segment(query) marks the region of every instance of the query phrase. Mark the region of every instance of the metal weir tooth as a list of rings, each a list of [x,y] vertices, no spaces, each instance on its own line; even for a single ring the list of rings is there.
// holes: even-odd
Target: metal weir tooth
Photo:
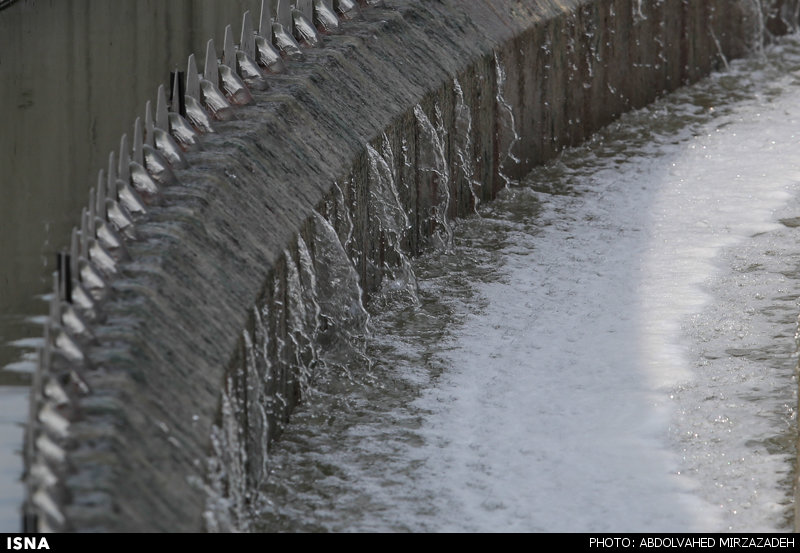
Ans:
[[[85,207],[82,212],[82,221],[80,235],[80,250],[78,264],[78,272],[82,284],[91,292],[101,289],[105,289],[107,285],[102,277],[90,261],[92,259],[91,255],[96,241],[90,230],[89,223],[90,215]],[[96,299],[102,298],[106,294],[92,293],[92,296]]]
[[[110,192],[108,198],[115,202],[119,196],[119,193],[122,187],[121,183],[127,182],[117,177],[114,161],[112,152],[109,161],[109,169],[107,177],[107,188]],[[107,214],[108,212],[108,208],[106,208]]]
[[[342,17],[346,19],[350,19],[355,16],[356,12],[357,4],[354,0],[333,0],[333,7],[336,12]]]
[[[339,20],[333,8],[331,0],[313,0],[313,17],[312,21],[319,31],[330,33],[338,31],[340,27]]]
[[[255,37],[255,47],[256,51],[255,56],[257,63],[271,73],[279,73],[284,72],[286,68],[280,53],[272,43],[273,35],[271,16],[274,11],[274,5],[272,0],[262,0],[258,31]]]
[[[112,227],[109,220],[108,206],[110,201],[106,196],[106,191],[108,186],[108,182],[102,170],[99,171],[95,212],[96,212],[95,227],[95,234],[97,238],[103,246],[116,253],[121,258],[126,256],[126,252],[124,251],[122,239]],[[113,152],[110,161],[113,167]]]
[[[62,306],[62,323],[67,330],[73,335],[81,337],[85,339],[91,339],[93,338],[92,334],[83,318],[73,306],[73,305],[65,302]]]
[[[30,468],[30,478],[32,482],[30,485],[31,488],[46,488],[54,486],[58,483],[58,479],[46,463],[38,462]],[[30,421],[36,421],[36,417],[32,417]]]
[[[233,112],[230,104],[220,90],[217,85],[204,78],[200,82],[201,93],[203,102],[214,118],[218,120],[225,121],[229,120],[233,118]]]
[[[242,47],[237,50],[233,42],[233,33],[230,25],[226,26],[224,38],[224,51],[223,56],[225,65],[236,71],[248,89],[266,90],[268,86],[261,70],[253,59],[254,51],[254,36],[251,29],[248,31],[249,23],[249,12],[246,12],[243,18],[242,39],[248,42],[249,47],[253,54],[248,54],[247,50]],[[249,39],[247,36],[249,32]]]
[[[97,217],[103,222],[107,221],[107,212],[105,203],[107,190],[107,180],[104,176],[102,170],[101,170],[98,175],[97,194],[95,206],[95,212]]]
[[[96,228],[95,221],[97,217],[96,208],[96,197],[95,189],[91,188],[89,193],[88,222],[89,236],[92,238],[96,237]]]
[[[157,96],[155,126],[165,130],[169,130],[169,113],[167,105],[165,89],[163,84],[160,84],[157,90]]]
[[[70,273],[72,280],[73,290],[78,283],[77,280],[79,278],[78,267],[79,248],[78,229],[73,227],[70,246],[70,256],[69,260],[70,268]]]
[[[275,15],[272,27],[272,42],[285,57],[294,60],[299,60],[304,57],[297,42],[293,34],[294,30],[294,26],[291,7],[288,0],[277,0],[274,9]]]
[[[219,89],[219,72],[213,40],[212,38],[207,44],[206,57],[203,78],[200,79],[201,100],[214,117],[219,120],[230,120],[233,116],[231,107],[228,101]]]
[[[52,440],[43,433],[39,435],[36,441],[37,449],[48,463],[58,465],[63,463],[65,457],[63,449],[52,441]]]
[[[147,212],[144,203],[137,192],[127,183],[118,180],[117,182],[120,205],[129,213],[134,216],[139,215],[143,215]],[[112,221],[114,219],[113,207],[109,212],[112,217]]]
[[[50,402],[44,405],[43,409],[39,412],[38,419],[43,426],[46,432],[57,439],[66,439],[69,435],[70,421],[60,413],[57,406]]]
[[[245,105],[252,102],[253,98],[244,82],[232,68],[222,63],[219,67],[219,73],[221,78],[223,91],[231,103],[239,105]]]
[[[41,407],[43,400],[43,380],[49,377],[50,371],[49,348],[49,330],[48,325],[44,325],[44,346],[38,350],[38,369],[34,372],[28,409],[28,418],[29,424],[25,427],[24,450],[26,459],[33,459],[35,451],[34,447],[36,434],[38,430],[36,422],[36,415]],[[36,479],[31,469],[27,469],[25,477],[25,481],[29,484]]]
[[[76,391],[80,394],[85,396],[89,394],[91,390],[88,384],[84,378],[75,370],[71,370],[69,374],[70,381]]]
[[[113,187],[116,189],[119,203],[124,209],[124,210],[132,215],[143,215],[146,211],[144,204],[139,196],[130,186],[130,180],[115,179]],[[110,220],[115,224],[120,231],[124,230],[118,223],[117,213],[113,204],[107,206]],[[113,175],[109,175],[109,181],[110,183]],[[142,150],[142,157],[145,155]],[[133,164],[139,162],[129,162]]]
[[[255,36],[250,17],[250,10],[244,12],[242,19],[242,27],[240,39],[240,51],[241,51],[251,58],[255,58]]]
[[[197,72],[194,54],[191,54],[188,59],[186,78],[186,92],[185,96],[186,110],[186,116],[188,120],[199,132],[208,133],[214,132],[208,113],[201,103],[200,79]]]
[[[81,246],[80,257],[88,261],[94,261],[96,256],[102,262],[104,267],[107,262],[106,255],[103,251],[98,251],[94,233],[93,216],[92,212],[84,208],[82,212],[81,241]],[[81,272],[81,280],[85,283],[87,282],[83,277],[83,268],[78,267]]]
[[[193,97],[187,95],[186,100],[186,106],[187,118],[194,128],[203,133],[213,133],[214,130],[211,124],[211,121],[205,109],[199,101]],[[198,90],[199,88],[199,81],[198,83]]]
[[[57,255],[56,285],[58,292],[59,298],[61,298],[65,304],[71,303],[72,278],[71,271],[71,267],[69,255],[65,252],[59,252]]]
[[[56,378],[50,377],[44,386],[43,391],[46,397],[58,406],[69,404],[71,401],[70,397]]]
[[[271,34],[271,22],[273,15],[275,12],[274,0],[262,0],[261,4],[261,8],[259,21],[258,34],[263,37],[269,37]]]
[[[232,29],[231,25],[227,25],[224,30],[223,51],[222,64],[226,65],[231,68],[234,68],[236,63],[236,49],[234,45]]]
[[[286,58],[297,61],[302,60],[304,56],[298,43],[290,32],[280,23],[276,21],[272,25],[272,42]]]
[[[108,214],[109,223],[123,236],[131,240],[135,240],[136,238],[132,217],[128,210],[124,207],[116,200],[106,199],[106,207]]]
[[[218,69],[222,90],[232,104],[243,105],[252,102],[252,97],[244,82],[236,72],[237,64],[237,57],[232,35],[231,25],[227,25],[225,29],[223,55],[222,63],[218,65]]]
[[[102,246],[118,260],[127,259],[127,252],[124,247],[124,241],[120,235],[108,221],[98,219],[97,228],[97,239]]]
[[[145,121],[144,128],[145,134],[144,145],[155,146],[154,132],[155,128],[155,123],[153,119],[151,107],[151,102],[148,100],[145,107]]]
[[[171,168],[172,162],[167,155],[163,154],[161,150],[145,146],[144,149],[145,165],[144,166],[154,182],[161,185],[168,185],[176,183],[177,179]],[[133,173],[133,165],[131,165],[132,174],[131,177],[136,186],[137,191],[147,195],[153,195],[161,191],[157,185],[154,191],[150,186],[145,186],[145,182],[137,179],[137,175]],[[144,177],[143,174],[138,176]]]
[[[286,72],[286,66],[282,58],[280,53],[266,37],[256,36],[255,40],[257,52],[256,59],[257,63],[266,70],[274,74]]]
[[[44,516],[39,516],[39,526],[38,530],[42,532],[58,532],[66,523],[66,519],[59,509],[56,502],[45,489],[39,489],[33,495],[31,501],[36,508],[39,509]]]
[[[256,44],[255,39],[256,37],[252,22],[250,20],[250,10],[247,10],[242,16],[242,33],[239,39],[239,50],[240,50],[252,58],[256,58]]]
[[[58,352],[66,358],[71,363],[77,363],[81,364],[85,362],[85,355],[76,341],[60,326],[55,330],[55,336],[54,345]]]
[[[218,61],[213,39],[210,39],[207,43],[206,56],[203,77],[216,86],[219,86]]]
[[[292,30],[292,23],[293,23],[291,15],[292,9],[290,5],[290,0],[277,0],[275,7],[275,14],[274,21],[290,31]]]
[[[86,230],[88,231],[87,240],[89,251],[89,258],[104,272],[112,274],[117,272],[116,266],[116,262],[104,248],[98,239],[98,221],[101,225],[104,223],[97,215],[97,203],[95,195],[95,190],[93,187],[90,191],[89,207],[88,212],[84,211],[84,215],[87,219]]]
[[[111,255],[96,238],[89,239],[89,247],[90,259],[94,267],[105,277],[112,277],[118,273],[117,264],[115,259]]]
[[[189,164],[181,148],[167,131],[156,127],[154,131],[155,137],[155,146],[158,150],[165,157],[171,166],[178,168],[187,168]],[[145,147],[145,166],[149,168],[148,160],[149,160],[147,149]]]
[[[94,320],[98,314],[95,308],[95,301],[82,285],[81,276],[79,269],[80,249],[79,244],[79,232],[77,228],[73,228],[72,234],[70,254],[70,270],[72,278],[72,303],[82,310],[84,317],[90,320]]]
[[[59,305],[50,307],[52,312],[51,317],[57,312],[59,314],[53,320],[64,327],[71,335],[91,338],[91,334],[85,322],[75,308],[72,301],[73,284],[70,272],[70,262],[69,258],[64,252],[58,255],[58,270],[54,275],[54,288],[57,292]]]
[[[119,176],[117,176],[117,167],[114,162],[113,151],[109,159],[108,187],[109,193],[106,202],[106,208],[108,219],[119,231],[129,238],[134,239],[132,213],[145,214],[145,209],[140,197],[130,188],[130,165],[134,163],[139,164],[139,162],[130,160],[127,145],[127,136],[123,135],[121,142],[121,153],[119,163]],[[138,148],[134,147],[134,157],[144,159],[143,146],[141,142],[141,122],[138,117],[135,124],[134,135],[139,137]]]
[[[107,183],[106,187],[108,191],[107,197],[115,198],[117,193],[116,180],[119,179],[117,170],[122,168],[122,158],[121,156],[119,166],[116,164],[114,151],[112,151],[109,155]]]
[[[52,371],[51,370],[52,365],[50,328],[50,324],[44,324],[44,344],[40,352],[40,366],[43,370],[43,376],[50,376]],[[35,400],[37,403],[43,401],[43,392],[41,379],[37,379],[38,381],[35,388]],[[35,421],[35,416],[30,419]]]
[[[133,160],[141,164],[144,162],[143,157],[143,134],[141,118],[137,117],[134,124],[133,158]]]
[[[83,315],[87,320],[92,321],[99,319],[99,314],[96,308],[96,300],[85,288],[82,283],[77,283],[73,289],[73,303],[80,308]]]
[[[103,206],[106,212],[106,220],[97,223],[97,238],[103,246],[112,253],[119,259],[128,259],[128,253],[125,247],[125,242],[119,232],[124,232],[125,227],[119,228],[116,221],[112,221],[108,214],[114,207],[115,202],[105,199],[103,202]],[[133,224],[129,219],[127,224]]]
[[[188,57],[186,76],[186,91],[185,96],[193,98],[199,101],[200,99],[200,81],[196,66],[195,57],[193,53]]]
[[[71,336],[66,333],[63,328],[62,317],[62,299],[60,295],[59,275],[54,272],[53,279],[53,293],[50,304],[50,336],[53,340],[52,345],[71,362],[84,362],[84,355],[80,347]]]
[[[185,77],[184,73],[179,71],[177,68],[171,72],[171,85],[169,107],[170,113],[176,113],[185,118]]]
[[[146,140],[143,149],[145,152],[145,167],[152,170],[148,165],[147,146],[156,148],[160,151],[170,164],[176,167],[183,168],[188,167],[188,163],[181,149],[167,131],[155,125],[152,117],[151,106],[151,102],[147,100],[145,109],[146,131]]]
[[[168,131],[182,149],[186,150],[197,144],[197,134],[180,114],[175,112],[170,112],[167,107],[166,95],[164,86],[160,85],[158,89],[157,98],[157,127]],[[180,79],[175,79],[176,84]]]
[[[89,235],[88,226],[88,214],[86,208],[83,208],[81,217],[80,240],[80,247],[79,256],[84,258],[88,257],[88,239]]]
[[[249,88],[262,91],[268,89],[268,84],[260,67],[252,57],[240,50],[236,54],[237,70],[243,81]]]
[[[61,314],[60,309],[61,301],[59,281],[57,273],[54,273],[53,278],[53,293],[50,301],[49,310],[49,315],[51,324],[60,325],[61,323]]]
[[[297,40],[309,46],[314,47],[321,46],[322,38],[312,23],[301,10],[294,9],[292,13],[294,31],[294,35]]]
[[[185,150],[197,145],[198,143],[198,137],[197,133],[187,121],[179,113],[170,112],[168,115],[170,133],[178,144]]]
[[[131,159],[131,155],[128,138],[126,134],[123,134],[120,141],[119,167],[118,172],[119,177],[123,180],[129,179],[128,166]],[[109,193],[106,196],[116,199],[117,198]],[[136,123],[134,126],[134,134],[136,131]],[[141,126],[139,122],[139,127],[141,131]]]
[[[167,184],[174,182],[174,176],[166,160],[159,154],[157,150],[147,147],[145,151],[153,157],[150,160],[149,166],[154,168],[153,175],[141,165],[135,162],[130,162],[131,183],[135,191],[140,195],[142,200],[148,204],[153,204],[156,197],[160,195],[161,190],[156,180],[165,180]]]
[[[81,278],[81,282],[91,296],[95,301],[99,301],[105,298],[107,294],[108,284],[103,276],[89,259],[82,256],[79,260],[79,270]],[[95,244],[87,245],[88,249]]]

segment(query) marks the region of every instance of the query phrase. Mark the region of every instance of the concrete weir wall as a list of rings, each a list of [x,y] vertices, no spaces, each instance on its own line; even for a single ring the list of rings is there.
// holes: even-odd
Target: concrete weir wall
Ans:
[[[89,313],[62,300],[48,329],[46,359],[32,394],[32,415],[26,452],[28,491],[26,522],[29,529],[79,531],[183,531],[248,529],[248,505],[268,469],[267,444],[279,435],[316,364],[313,344],[304,343],[302,298],[331,267],[313,237],[329,220],[367,295],[379,286],[382,273],[401,262],[396,245],[413,254],[432,246],[443,218],[469,214],[475,201],[471,189],[483,200],[566,146],[577,143],[622,112],[645,104],[664,92],[699,78],[728,58],[747,54],[759,28],[752,2],[724,0],[387,0],[364,5],[319,47],[303,49],[303,60],[287,60],[288,71],[267,76],[268,90],[252,90],[254,101],[201,137],[201,145],[186,152],[187,167],[173,167],[175,181],[152,198],[136,222]],[[391,228],[376,209],[387,202],[402,206],[408,219]],[[87,333],[71,336],[63,318],[70,308],[89,321]],[[784,14],[793,13],[789,2],[780,2]]]

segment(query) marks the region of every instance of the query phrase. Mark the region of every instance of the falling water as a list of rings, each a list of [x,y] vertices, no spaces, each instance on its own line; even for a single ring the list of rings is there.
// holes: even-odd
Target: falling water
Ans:
[[[408,216],[402,205],[398,192],[394,172],[387,159],[371,146],[366,146],[370,170],[369,207],[376,224],[378,233],[386,243],[388,253],[379,272],[384,273],[383,284],[383,296],[385,300],[397,294],[416,302],[417,292],[417,282],[411,263],[403,246],[404,237],[411,227]],[[384,137],[384,152],[391,152],[388,140]]]
[[[208,459],[208,472],[207,483],[194,483],[205,488],[207,500],[204,515],[204,522],[208,532],[226,532],[246,530],[252,517],[248,511],[250,492],[246,475],[247,451],[245,444],[244,430],[240,424],[243,419],[244,410],[237,384],[233,378],[227,378],[221,397],[221,422],[212,428],[211,440],[212,452]]]
[[[480,216],[454,224],[454,247],[414,259],[421,303],[373,314],[367,361],[351,363],[348,384],[334,383],[320,393],[321,404],[300,410],[272,456],[272,476],[261,489],[271,499],[256,526],[263,530],[562,530],[781,531],[789,528],[796,433],[795,335],[797,304],[798,164],[793,152],[800,115],[792,98],[797,85],[790,72],[800,58],[797,41],[772,49],[772,65],[735,62],[732,70],[626,116],[579,148],[571,149],[483,207]]]
[[[753,8],[756,14],[756,27],[755,31],[756,35],[754,41],[756,54],[760,60],[766,60],[765,46],[766,36],[767,31],[765,25],[764,10],[761,0],[751,0],[753,4]]]
[[[478,207],[480,203],[480,191],[482,187],[480,181],[476,179],[473,156],[472,129],[472,118],[470,107],[466,104],[462,88],[457,78],[453,82],[456,99],[455,110],[456,156],[462,179],[466,181],[469,188],[475,213],[478,213]]]
[[[350,252],[354,227],[347,208],[342,209],[343,243],[330,221],[315,213],[314,222],[284,253],[267,298],[260,299],[241,339],[234,366],[224,380],[217,420],[211,434],[212,449],[204,488],[209,496],[205,519],[209,530],[248,530],[286,523],[313,528],[418,529],[472,527],[475,520],[515,524],[525,517],[503,518],[513,498],[495,492],[495,483],[506,492],[525,477],[510,483],[493,480],[492,465],[501,457],[515,473],[529,466],[535,448],[522,448],[523,463],[502,447],[516,438],[496,431],[514,427],[531,403],[529,395],[520,409],[509,409],[507,399],[517,399],[515,383],[531,384],[502,359],[503,352],[492,352],[475,373],[468,351],[498,329],[511,331],[488,340],[532,359],[550,343],[516,343],[520,329],[504,326],[508,321],[495,319],[483,328],[476,314],[494,313],[488,291],[512,287],[513,296],[541,299],[536,305],[513,303],[507,311],[517,315],[539,310],[555,297],[557,306],[565,306],[576,291],[557,287],[563,282],[581,285],[595,277],[580,270],[602,266],[609,228],[593,226],[598,214],[593,203],[587,211],[583,198],[597,199],[603,216],[604,204],[582,183],[573,187],[528,181],[525,193],[507,192],[512,201],[489,208],[496,218],[486,223],[494,236],[477,238],[465,223],[466,246],[458,250],[456,224],[450,219],[452,178],[445,154],[450,140],[476,203],[474,169],[470,161],[472,120],[459,83],[454,80],[456,127],[448,132],[440,105],[434,102],[431,120],[419,105],[415,110],[420,168],[435,183],[429,216],[440,248],[413,264],[404,253],[411,225],[398,192],[398,162],[386,136],[378,148],[367,147],[370,181],[368,213],[373,213],[381,244],[369,252]],[[293,425],[326,424],[336,438],[327,444],[318,429],[285,439],[285,450],[307,439],[317,460],[287,486],[284,470],[298,470],[296,462],[282,463],[280,452],[270,459],[265,438],[279,434],[287,423],[287,411],[300,402],[306,403]],[[414,301],[373,303],[373,309],[391,305],[393,309],[375,318],[375,337],[366,348],[362,346],[370,317],[364,309],[354,263],[367,258],[385,278],[385,293],[400,291]],[[508,189],[513,188],[508,172],[519,137],[511,104],[505,98],[506,71],[495,53],[496,99],[502,127],[512,137],[498,167]],[[285,508],[279,501],[299,489],[311,496],[315,490],[290,485],[311,475],[316,490],[340,492],[350,508],[342,514],[323,499]],[[555,251],[545,238],[555,236],[593,249],[588,264],[583,250],[566,256],[568,273],[551,275],[553,264],[538,265],[541,254]],[[708,449],[692,450],[697,432],[679,440],[694,479],[710,470],[696,459]],[[115,262],[96,244],[87,244],[95,223],[92,215],[79,234],[92,259],[107,258],[104,271],[116,272]],[[675,396],[686,406],[697,402],[691,385],[670,383]],[[731,356],[760,361],[763,347],[726,350]],[[772,455],[786,457],[786,445],[765,439],[756,442]],[[328,355],[320,345],[341,340],[349,343],[344,354]],[[397,494],[380,489],[399,490],[401,515],[363,516],[398,505]],[[344,444],[352,447],[351,457],[322,458]],[[83,355],[59,334],[54,339],[68,354]],[[643,306],[658,315],[661,305],[651,303],[656,294],[644,294]],[[516,280],[525,272],[536,275],[534,290]],[[563,215],[561,201],[575,210],[564,218],[566,232],[554,219]],[[326,290],[322,278],[338,280],[342,290]],[[659,456],[664,448],[648,434],[645,440]],[[588,222],[589,238],[578,235],[583,215]],[[542,332],[549,341],[548,329],[565,330],[550,319]],[[714,421],[728,428],[729,418],[713,411]],[[611,226],[623,243],[630,228]],[[464,435],[464,420],[472,420],[468,430],[481,433],[479,438]],[[480,397],[478,403],[463,402],[463,390]],[[491,379],[475,389],[468,388],[489,372]],[[405,138],[402,147],[402,165],[409,166]],[[630,407],[642,408],[636,387]],[[173,149],[173,163],[183,163],[181,150]],[[642,328],[663,320],[652,313]],[[541,410],[529,419],[537,422],[549,413]],[[569,80],[578,75],[578,66],[571,62]],[[790,407],[783,414],[789,421],[797,415]],[[487,417],[481,417],[487,393],[489,409]],[[347,203],[338,185],[336,202]],[[567,49],[574,51],[577,43],[570,35]],[[461,427],[449,427],[454,412]],[[39,418],[47,425],[49,412],[43,410]],[[169,435],[167,424],[155,422],[159,429]],[[575,353],[568,343],[557,352]],[[594,233],[603,237],[603,243],[591,242]],[[513,263],[525,259],[523,272]],[[570,319],[567,330],[581,326]],[[549,299],[536,294],[546,287]],[[490,266],[476,257],[497,261]],[[304,38],[313,43],[312,28]],[[619,190],[604,187],[611,197]],[[696,505],[699,494],[686,501]],[[351,321],[357,330],[343,329]],[[553,263],[564,259],[546,255]],[[771,199],[785,200],[778,192]]]
[[[346,227],[345,235],[344,239],[340,242],[345,251],[352,247],[354,226],[351,214],[351,208],[347,203],[344,193],[338,182],[334,182],[334,197],[336,213],[341,214],[342,215],[343,223]]]
[[[505,112],[508,122],[506,126],[511,135],[509,143],[500,161],[499,173],[507,188],[514,182],[505,172],[510,159],[515,165],[521,162],[512,151],[521,138],[518,133],[516,127],[516,122],[512,106],[505,99],[504,91],[506,80],[506,75],[505,70],[496,51],[494,55],[497,86],[496,99],[498,105]]]
[[[437,247],[452,249],[453,234],[452,225],[449,219],[449,214],[451,202],[451,194],[450,190],[451,180],[445,149],[446,132],[440,108],[437,102],[434,106],[436,126],[434,126],[420,105],[415,105],[414,112],[419,128],[421,142],[418,146],[420,159],[419,168],[422,172],[430,174],[434,180],[437,200],[432,207],[432,217],[436,224],[435,235],[438,241]]]
[[[316,278],[312,261],[306,245],[302,238],[298,238],[297,245],[299,264],[295,264],[289,250],[285,251],[284,255],[287,260],[287,331],[292,343],[293,360],[290,370],[299,378],[300,392],[303,397],[308,395],[318,358],[317,346],[318,346],[317,336],[319,329],[319,305],[317,301]]]
[[[363,305],[363,294],[358,275],[343,245],[330,222],[318,213],[314,211],[314,246],[315,256],[314,263],[318,279],[318,301],[321,323],[319,333],[319,340],[322,359],[326,366],[337,365],[345,367],[354,354],[363,352],[365,336],[370,316]]]

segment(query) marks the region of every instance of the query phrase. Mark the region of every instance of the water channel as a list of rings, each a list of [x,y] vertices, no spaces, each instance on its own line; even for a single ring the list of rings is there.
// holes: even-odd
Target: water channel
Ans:
[[[367,361],[321,371],[302,407],[271,452],[271,473],[247,528],[270,531],[782,531],[791,530],[797,415],[795,338],[800,292],[800,155],[800,41],[795,36],[768,50],[768,59],[752,58],[627,116],[508,189],[468,219],[453,223],[453,245],[412,261],[419,288],[417,298],[409,299],[405,283],[373,301]]]
[[[370,334],[364,353],[319,370],[281,440],[270,451],[271,473],[243,527],[265,531],[790,531],[797,420],[796,345],[800,265],[800,38],[791,37],[766,51],[766,57],[747,60],[631,114],[511,186],[493,203],[479,205],[475,215],[461,221],[441,221],[443,247],[412,261],[416,288],[405,269],[399,283],[371,300]],[[17,529],[21,439],[34,340],[17,342],[20,360],[0,370],[0,531]],[[370,152],[375,163],[388,152]]]

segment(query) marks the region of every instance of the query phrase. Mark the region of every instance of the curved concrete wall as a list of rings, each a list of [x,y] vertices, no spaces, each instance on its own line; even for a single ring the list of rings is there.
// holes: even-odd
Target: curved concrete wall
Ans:
[[[342,239],[366,292],[378,286],[383,269],[399,263],[393,240],[413,254],[427,247],[442,225],[442,210],[451,218],[472,210],[471,184],[481,182],[481,199],[490,199],[501,187],[630,108],[643,105],[665,91],[703,76],[725,56],[745,54],[756,29],[750,2],[722,0],[563,0],[520,2],[516,0],[388,0],[343,23],[341,33],[325,36],[323,48],[306,48],[304,61],[291,61],[288,73],[269,77],[270,90],[254,93],[255,103],[238,109],[236,119],[215,124],[215,133],[203,136],[201,148],[187,152],[188,168],[174,169],[177,179],[136,223],[136,238],[125,241],[129,257],[120,260],[91,323],[91,335],[72,337],[80,353],[67,351],[59,319],[51,323],[49,357],[34,396],[28,455],[29,513],[39,529],[119,531],[173,531],[247,529],[247,509],[252,490],[266,477],[266,443],[277,436],[302,391],[302,378],[316,366],[291,326],[303,317],[290,289],[301,295],[313,286],[303,272],[307,264],[322,269],[326,260],[312,245],[323,214]],[[370,198],[386,188],[389,178],[410,223],[397,230],[386,229]],[[467,172],[457,157],[466,149],[476,163]],[[387,148],[404,155],[374,157]],[[471,126],[463,125],[464,109],[470,114]]]

